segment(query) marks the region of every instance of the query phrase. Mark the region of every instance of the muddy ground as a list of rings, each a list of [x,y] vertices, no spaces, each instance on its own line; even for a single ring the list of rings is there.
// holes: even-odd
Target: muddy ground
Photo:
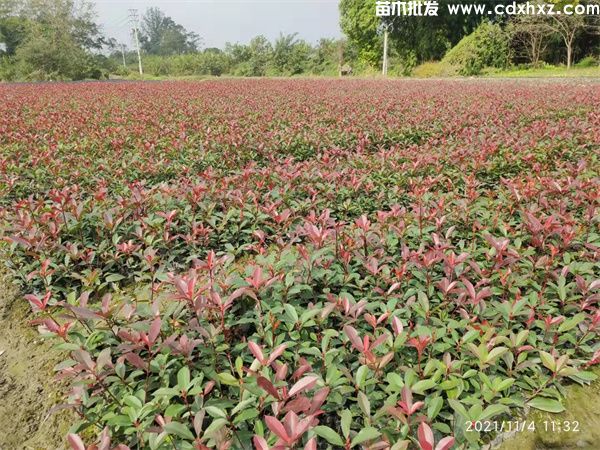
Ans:
[[[522,419],[528,424],[533,422],[536,430],[532,431],[525,430],[515,434],[498,447],[498,450],[600,450],[600,381],[596,380],[591,386],[570,385],[567,389],[568,393],[565,403],[566,412],[556,414],[547,413],[540,411],[532,411]],[[600,370],[594,369],[595,373],[600,375]]]
[[[40,339],[36,329],[26,324],[31,315],[27,305],[18,294],[18,290],[10,283],[10,278],[0,271],[0,450],[61,450],[66,448],[64,441],[71,420],[70,413],[66,411],[49,414],[50,409],[61,400],[64,387],[54,381],[53,368],[59,359],[56,353],[52,352],[49,344]]]

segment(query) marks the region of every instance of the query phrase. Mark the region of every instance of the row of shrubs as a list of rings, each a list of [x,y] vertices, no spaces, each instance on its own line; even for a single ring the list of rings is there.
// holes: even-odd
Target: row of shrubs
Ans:
[[[390,76],[438,77],[453,76],[472,76],[491,71],[501,71],[509,68],[523,70],[532,68],[527,64],[514,65],[511,56],[511,39],[499,24],[483,22],[474,32],[464,38],[455,46],[448,51],[442,61],[417,65],[417,61],[392,55],[390,62]],[[265,62],[259,68],[256,61],[252,60],[241,62],[232,61],[227,52],[205,51],[201,53],[169,56],[145,56],[144,61],[145,73],[154,76],[219,76],[223,75],[242,76],[272,76],[291,75]],[[309,57],[295,73],[305,75],[323,75],[334,76],[338,74],[338,67],[330,61],[317,65]],[[354,75],[377,75],[379,69],[360,66],[352,63]],[[598,59],[593,56],[586,56],[575,65],[581,67],[593,67],[598,65]],[[131,64],[125,70],[121,65],[119,75],[131,75],[138,65]],[[549,65],[542,62],[541,68]]]
[[[441,61],[427,62],[415,67],[411,67],[410,74],[419,77],[472,76],[488,72],[495,72],[509,69],[516,70],[526,70],[534,67],[530,64],[514,64],[512,56],[511,39],[509,35],[498,23],[483,22],[474,32],[466,36],[455,46],[449,50]],[[598,67],[599,61],[597,57],[589,55],[581,59],[575,66],[581,68]],[[535,68],[551,68],[555,66],[541,61]]]

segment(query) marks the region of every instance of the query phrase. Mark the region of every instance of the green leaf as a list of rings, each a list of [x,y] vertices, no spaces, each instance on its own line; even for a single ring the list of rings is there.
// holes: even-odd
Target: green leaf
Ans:
[[[238,414],[233,421],[235,425],[236,424],[253,419],[258,416],[259,412],[257,409],[246,409]]]
[[[563,301],[566,299],[566,281],[565,277],[561,275],[558,279],[557,288],[557,293],[558,295],[560,300]]]
[[[499,392],[509,388],[510,387],[514,384],[515,380],[513,378],[509,378],[504,380],[503,380],[495,386],[497,392]]]
[[[358,394],[358,403],[365,417],[370,417],[370,402],[367,396],[361,391]]]
[[[360,366],[356,372],[355,378],[356,382],[356,385],[359,389],[362,388],[366,380],[369,370],[367,366],[363,365],[364,366]]]
[[[171,422],[167,423],[163,426],[163,430],[168,434],[175,435],[181,438],[189,440],[194,440],[195,438],[191,431],[183,424],[178,422]]]
[[[366,427],[359,432],[354,438],[351,442],[351,446],[353,446],[375,439],[380,436],[380,432],[373,427]]]
[[[178,387],[182,390],[187,389],[190,384],[190,372],[188,367],[184,366],[178,371],[177,376]]]
[[[223,372],[218,374],[219,381],[223,384],[230,385],[238,385],[238,380],[231,374],[227,372]]]
[[[423,392],[432,388],[436,385],[436,381],[433,379],[427,379],[418,382],[414,384],[411,388],[411,390],[415,393],[420,394],[425,393]]]
[[[331,428],[323,425],[319,425],[312,429],[316,434],[324,439],[332,445],[343,446],[344,442],[340,436]]]
[[[448,380],[444,381],[439,384],[440,389],[445,390],[450,390],[456,388],[460,383],[461,385],[461,380],[458,378],[452,377]]]
[[[233,409],[230,414],[233,415],[238,414],[236,413],[243,410],[247,407],[256,403],[256,397],[251,396],[251,397],[237,404]]]
[[[546,352],[542,351],[539,352],[539,353],[541,361],[542,361],[543,365],[547,368],[552,372],[556,372],[556,363],[553,357],[553,356]]]
[[[350,428],[352,420],[352,414],[350,410],[346,409],[341,412],[341,426],[344,437],[348,438],[350,434]]]
[[[589,383],[596,380],[598,376],[592,372],[588,371],[579,371],[575,374],[569,377],[575,381],[582,383]]]
[[[470,369],[465,372],[462,377],[465,379],[468,378],[475,376],[478,372],[478,371],[474,369]]]
[[[143,405],[139,398],[136,397],[132,395],[127,395],[129,396],[124,397],[123,402],[124,403],[129,406],[137,410],[137,409],[141,409]]]
[[[453,410],[460,415],[465,419],[470,419],[470,417],[466,409],[463,404],[459,401],[454,399],[449,399],[448,401]]]
[[[399,391],[403,388],[404,384],[404,382],[402,378],[399,374],[391,372],[387,374],[386,379],[388,383],[390,388],[395,391]]]
[[[126,277],[120,274],[109,274],[105,279],[106,282],[113,283],[121,280],[126,278]]]
[[[559,327],[558,332],[563,332],[568,331],[572,329],[585,319],[585,314],[581,313],[579,313],[571,318],[564,321]]]
[[[508,348],[504,347],[497,347],[490,351],[485,361],[486,363],[490,363],[508,351]]]
[[[177,418],[178,417],[186,410],[186,406],[182,404],[173,403],[175,404],[170,404],[167,408],[164,413],[165,417]]]
[[[462,337],[462,341],[464,344],[472,342],[475,339],[480,336],[480,332],[476,330],[470,330]]]
[[[443,398],[441,397],[433,397],[429,402],[429,404],[427,410],[427,416],[429,420],[433,420],[439,413],[441,411],[443,404]]]
[[[536,397],[527,403],[527,404],[532,407],[540,410],[549,412],[553,413],[557,413],[561,412],[565,410],[564,406],[557,400],[547,398],[543,397]]]
[[[478,420],[487,420],[504,413],[508,412],[509,408],[505,405],[498,404],[494,404],[487,407],[480,416]]]
[[[209,436],[214,433],[220,430],[224,426],[228,423],[227,419],[219,418],[220,419],[215,419],[208,427],[204,432],[204,435],[208,435]]]
[[[292,304],[287,303],[283,305],[286,312],[287,317],[289,318],[291,322],[296,323],[298,322],[298,315],[296,310]]]
[[[215,418],[227,418],[227,415],[225,411],[215,406],[209,406],[205,407],[206,412],[212,417]]]

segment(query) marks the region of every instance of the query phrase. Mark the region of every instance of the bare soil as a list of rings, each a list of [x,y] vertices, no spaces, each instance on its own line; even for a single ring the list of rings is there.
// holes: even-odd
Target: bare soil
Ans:
[[[41,340],[35,328],[29,325],[30,311],[26,302],[18,295],[18,291],[11,283],[10,278],[0,271],[0,450],[61,450],[66,448],[65,439],[69,425],[73,419],[70,412],[62,411],[50,414],[52,408],[61,402],[63,386],[54,380],[53,368],[59,359],[48,343]]]

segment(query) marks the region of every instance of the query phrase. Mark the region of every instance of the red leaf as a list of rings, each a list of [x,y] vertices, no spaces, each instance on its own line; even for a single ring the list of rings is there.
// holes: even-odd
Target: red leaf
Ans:
[[[134,353],[128,353],[124,355],[125,359],[131,364],[137,368],[144,370],[146,370],[147,365],[145,361],[138,355]]]
[[[402,334],[403,330],[403,325],[399,318],[395,316],[392,319],[392,327],[397,336],[398,335]]]
[[[279,393],[278,392],[274,386],[269,380],[262,376],[257,379],[257,384],[275,398],[280,399]]]
[[[89,370],[93,370],[96,366],[88,352],[84,350],[79,349],[72,352],[72,354],[73,358],[82,364],[86,366]]]
[[[266,364],[264,365],[269,365],[283,353],[287,347],[287,344],[282,344],[276,348],[270,355]]]
[[[248,344],[249,349],[256,359],[263,364],[265,359],[261,348],[259,345],[252,341],[249,341]]]
[[[351,326],[348,325],[343,328],[350,341],[355,348],[361,352],[364,352],[364,346],[362,341],[358,335],[357,331]]]
[[[455,439],[455,438],[451,436],[441,439],[435,448],[435,450],[448,450],[454,445]]]
[[[256,435],[253,438],[253,442],[255,450],[269,450],[269,447],[266,441],[263,437]]]
[[[425,422],[421,422],[421,423],[418,429],[418,436],[419,444],[422,450],[433,450],[434,440],[433,432],[429,426]]]
[[[161,328],[161,322],[162,324],[160,317],[156,317],[158,318],[155,318],[151,325],[149,332],[149,340],[152,344],[153,343],[155,342],[160,332]]]
[[[304,448],[304,450],[317,450],[317,441],[316,437],[311,438],[306,444]]]
[[[82,440],[78,435],[74,434],[69,434],[67,438],[69,444],[73,450],[86,450],[86,448]]]
[[[265,416],[265,421],[267,426],[271,431],[285,442],[289,442],[290,438],[281,422],[273,416]]]
[[[291,397],[296,394],[308,389],[316,384],[318,380],[318,376],[308,376],[295,383],[293,387],[289,390],[288,396]]]
[[[69,309],[74,313],[77,318],[82,319],[102,319],[102,316],[89,309],[81,307],[71,306],[65,306]]]

